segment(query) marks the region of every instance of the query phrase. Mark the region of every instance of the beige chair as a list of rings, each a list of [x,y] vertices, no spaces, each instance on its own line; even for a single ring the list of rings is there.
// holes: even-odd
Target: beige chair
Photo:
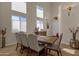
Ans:
[[[58,56],[61,55],[62,56],[61,50],[60,46],[63,34],[62,33],[58,39],[55,44],[49,45],[47,46],[47,50],[49,50],[49,54],[52,49],[54,51],[57,52]]]
[[[19,48],[17,47],[21,47],[21,41],[22,43],[21,38],[20,32],[18,32],[16,33],[15,34],[17,42],[16,50]]]
[[[22,47],[22,38],[21,37],[23,33],[24,35],[24,32],[16,32],[15,35],[17,42],[16,50],[20,47],[21,48],[20,51],[21,53]]]
[[[29,42],[29,46],[31,51],[36,53],[36,55],[40,55],[41,53],[44,49],[44,47],[39,45],[38,43],[37,36],[33,35],[34,34],[29,34],[28,36]]]
[[[29,46],[28,41],[27,34],[21,33],[21,37],[22,43],[22,53],[25,48],[27,51],[28,52],[26,52],[28,56],[29,52]]]

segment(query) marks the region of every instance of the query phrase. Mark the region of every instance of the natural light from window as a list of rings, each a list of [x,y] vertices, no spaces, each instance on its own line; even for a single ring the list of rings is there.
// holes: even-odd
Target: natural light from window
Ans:
[[[21,16],[12,16],[12,32],[17,32],[21,31],[26,32],[26,18]]]
[[[26,17],[27,19],[26,15],[27,17],[26,9],[27,11],[26,7],[26,3],[24,2],[12,2],[11,7],[12,13],[13,11],[12,16],[12,32],[17,32],[21,31],[26,32],[27,28],[26,30],[27,26],[27,24],[25,23],[27,23],[26,19],[27,21]],[[18,13],[17,14],[17,12],[18,12]]]
[[[39,30],[40,32],[43,28],[43,21],[39,20],[37,20],[37,27]]]
[[[26,7],[26,3],[24,2],[12,2],[12,6],[11,4],[12,10],[17,11],[23,13],[27,13],[26,10],[27,10]]]
[[[75,50],[66,48],[63,48],[63,52],[64,51],[67,53],[71,54],[75,54]]]
[[[37,6],[36,13],[37,17],[43,18],[43,8],[39,6]]]
[[[20,31],[20,20],[18,16],[12,16],[12,30],[13,32],[17,32]]]
[[[43,30],[43,7],[37,6],[36,7],[36,19],[37,17],[36,23],[36,27],[37,27],[39,31]]]

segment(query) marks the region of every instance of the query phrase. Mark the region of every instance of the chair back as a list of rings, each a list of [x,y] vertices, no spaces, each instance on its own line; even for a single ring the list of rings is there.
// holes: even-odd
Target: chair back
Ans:
[[[59,48],[61,43],[61,42],[63,34],[64,33],[60,34],[60,35],[57,41],[56,42],[56,46],[57,44]]]
[[[38,37],[32,34],[29,34],[28,36],[29,42],[29,46],[32,50],[37,51],[39,48],[37,38]]]
[[[28,41],[27,34],[21,33],[21,35],[22,45],[26,47],[29,47]]]
[[[16,36],[17,43],[21,43],[21,37],[20,32],[16,32],[18,33],[15,33],[15,38]]]

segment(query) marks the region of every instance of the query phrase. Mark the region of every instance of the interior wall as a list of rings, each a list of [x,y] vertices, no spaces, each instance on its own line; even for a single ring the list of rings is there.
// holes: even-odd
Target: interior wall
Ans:
[[[79,27],[79,3],[63,3],[63,5],[61,11],[62,11],[61,15],[63,16],[61,17],[61,24],[62,24],[62,27],[61,28],[62,28],[62,31],[64,35],[63,35],[63,40],[62,41],[63,43],[65,43],[65,44],[69,44],[70,39],[72,39],[72,35],[71,32],[69,31],[69,28],[76,28],[76,27]],[[75,5],[74,7],[72,7],[72,12],[71,12],[70,16],[68,16],[68,14],[66,10],[64,10],[64,7],[66,7],[67,5]],[[79,32],[77,33],[77,40],[79,40]],[[75,4],[76,4],[76,5]]]
[[[0,48],[2,44],[1,43],[2,42],[1,39],[1,31],[0,33]],[[1,30],[1,19],[0,20],[0,32]],[[0,12],[1,14],[1,10],[0,8]],[[1,3],[0,6],[1,8]],[[1,18],[1,15],[0,17]]]
[[[27,31],[29,33],[34,33],[34,32],[36,25],[36,19],[37,21],[36,14],[36,7],[37,5],[43,7],[44,11],[44,16],[43,20],[44,24],[44,30],[47,30],[46,26],[47,24],[46,25],[46,20],[44,19],[47,19],[49,23],[50,19],[50,4],[46,2],[40,2],[42,3],[38,2],[33,2],[35,3],[31,2],[28,2],[27,5],[27,12],[28,16],[27,14],[28,21],[27,28],[28,26]],[[48,32],[47,35],[50,35],[50,32]],[[49,24],[50,26],[50,23]],[[49,29],[50,29],[50,28],[49,27]]]
[[[34,33],[35,27],[35,14],[36,16],[35,11],[35,4],[33,3],[29,3],[28,1],[27,6],[27,33]]]
[[[51,22],[50,20],[51,24],[51,35],[56,35],[54,34],[59,33],[59,9],[60,1],[59,3],[57,2],[52,2],[50,6],[51,10],[51,14],[50,12],[51,16],[50,19],[51,17]],[[52,17],[58,17],[58,20],[56,20]]]
[[[6,41],[6,46],[9,45],[17,43],[16,42],[15,36],[13,32],[12,34],[11,21],[11,14],[12,16],[11,7],[11,3],[9,2],[0,2],[0,22],[1,26],[0,24],[1,28],[5,28],[6,27],[7,28]],[[27,4],[27,16],[26,14],[27,18],[27,33],[34,33],[35,28],[36,24],[36,5],[39,5],[43,7],[45,11],[44,14],[44,20],[43,18],[44,24],[44,30],[46,30],[46,23],[45,19],[48,19],[48,23],[50,19],[50,4],[46,2],[47,3],[37,3],[39,2],[35,3],[29,2]],[[49,23],[49,25],[50,25],[50,24]],[[50,33],[50,32],[49,31],[49,33]],[[49,35],[49,34],[48,33],[48,35]]]
[[[0,20],[2,24],[1,23],[1,28],[6,28],[7,30],[6,37],[5,41],[6,45],[12,44],[16,42],[16,41],[13,34],[12,35],[11,28],[11,6],[10,2],[5,3],[7,2],[0,2],[1,7],[0,8],[0,16],[1,16]]]
[[[54,23],[54,19],[53,18],[54,16],[58,16],[58,20],[59,24],[58,27],[59,25],[59,32],[64,34],[63,35],[62,43],[70,45],[69,44],[70,39],[72,39],[72,35],[69,30],[69,26],[70,28],[74,28],[79,27],[79,19],[78,21],[79,17],[79,13],[78,15],[79,11],[79,3],[77,2],[68,3],[67,1],[67,3],[63,2],[62,3],[60,2],[52,2],[51,5],[52,5],[51,10],[52,10],[51,13],[51,22]],[[65,9],[66,6],[71,6],[69,5],[74,6],[72,9],[71,15],[69,17],[67,11]],[[77,34],[77,40],[79,40],[79,31]],[[52,33],[55,33],[52,31],[55,31],[51,29]],[[52,26],[52,28],[53,28],[53,27]]]
[[[35,3],[29,2],[27,4],[27,20],[28,18],[27,23],[27,33],[34,33],[34,31],[36,24],[36,5],[39,5],[43,7],[44,9],[44,21],[43,19],[44,23],[44,30],[47,30],[46,26],[46,22],[45,19],[48,19],[49,24],[48,35],[52,35],[52,32],[53,34],[51,23],[52,25],[51,21],[52,23],[54,19],[53,18],[54,16],[58,16],[61,15],[60,22],[61,20],[61,25],[63,26],[60,27],[63,34],[64,34],[63,37],[62,43],[69,44],[69,40],[71,39],[71,34],[68,28],[71,27],[79,27],[79,22],[78,24],[79,19],[78,21],[79,17],[79,13],[78,15],[79,9],[78,5],[79,6],[78,4],[76,7],[74,7],[72,12],[70,16],[68,16],[66,11],[62,9],[64,8],[63,7],[69,4],[70,3],[66,4],[68,3],[64,4],[63,2],[64,6],[63,4],[60,12],[59,9],[58,9],[60,5],[60,3],[54,3],[56,2],[50,3],[46,3],[48,2],[43,3],[45,2],[39,3],[40,2]],[[14,34],[12,33],[11,24],[11,3],[9,2],[5,3],[7,2],[1,2],[0,5],[0,23],[2,28],[6,27],[7,28],[6,41],[6,45],[12,44],[16,43],[16,40]],[[78,34],[79,36],[79,34],[78,32],[77,38],[79,38]]]
[[[79,3],[77,2],[71,2],[67,3],[69,2],[65,3],[67,2],[61,2],[63,3],[59,2],[54,3],[56,2],[50,4],[53,6],[51,7],[52,9],[51,8],[52,12],[51,11],[52,15],[51,13],[51,22],[54,22],[54,19],[52,17],[54,16],[58,16],[59,17],[58,21],[59,19],[59,32],[64,34],[63,35],[62,43],[69,45],[70,39],[72,39],[72,35],[70,31],[69,32],[69,28],[74,28],[79,27],[79,13],[78,15],[79,11]],[[71,6],[69,5],[73,6],[72,9],[71,14],[69,17],[67,11],[65,9],[66,6]],[[77,34],[77,40],[79,40],[79,31]],[[52,33],[53,33],[53,32],[52,31]]]

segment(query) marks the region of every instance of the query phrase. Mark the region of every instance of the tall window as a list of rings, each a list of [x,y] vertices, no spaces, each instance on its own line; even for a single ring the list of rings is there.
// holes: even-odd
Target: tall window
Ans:
[[[21,31],[26,32],[26,18],[21,16],[14,16],[13,14],[12,19],[12,32],[17,32]]]
[[[42,18],[43,18],[43,8],[39,6],[37,6],[36,11],[36,16]]]
[[[27,11],[26,7],[26,3],[22,2],[12,2],[11,5],[12,3],[11,7],[13,7],[11,9],[15,11],[17,11],[23,13],[27,13],[26,9]]]
[[[21,31],[26,32],[27,28],[26,30],[27,25],[26,27],[27,23],[26,25],[27,22],[26,17],[25,17],[27,12],[26,11],[26,3],[22,2],[12,2],[11,6],[12,8],[11,9],[13,13],[12,14],[12,32],[16,32]]]
[[[36,9],[36,18],[37,16],[36,26],[39,30],[40,32],[42,28],[43,30],[43,8],[39,6],[37,6]]]
[[[39,20],[37,20],[37,27],[39,30],[40,32],[42,28],[43,30],[43,21]]]

